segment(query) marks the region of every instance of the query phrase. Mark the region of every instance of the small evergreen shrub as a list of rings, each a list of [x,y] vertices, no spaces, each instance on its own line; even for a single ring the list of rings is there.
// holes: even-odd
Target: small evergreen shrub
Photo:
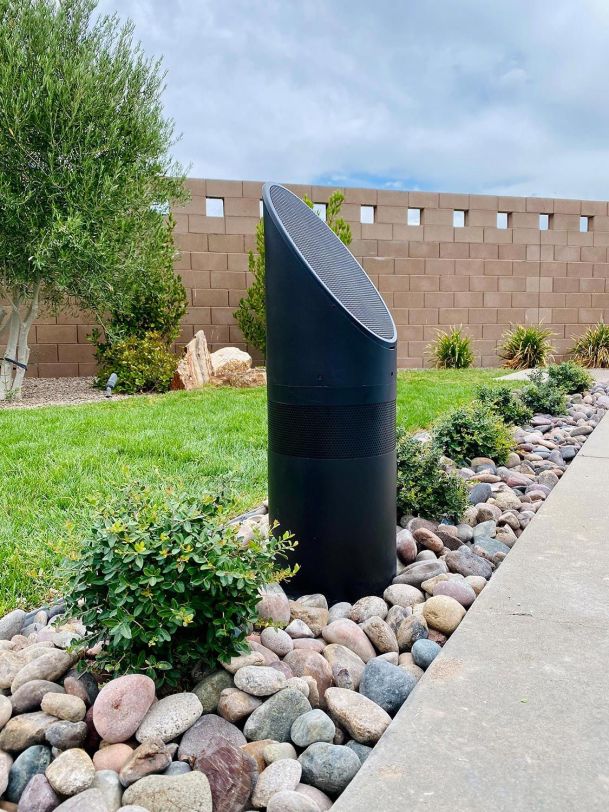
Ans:
[[[546,366],[552,355],[554,348],[550,340],[553,335],[551,330],[540,326],[530,325],[517,325],[508,330],[503,336],[498,355],[504,360],[504,366],[514,369],[525,369]]]
[[[470,337],[464,334],[462,327],[454,327],[447,331],[438,330],[436,339],[427,349],[433,360],[436,368],[455,369],[469,368],[473,363],[474,355]]]
[[[485,405],[474,403],[455,409],[439,419],[434,425],[432,431],[432,439],[441,452],[460,465],[468,464],[471,459],[478,456],[486,456],[503,465],[514,445],[510,430],[499,416]]]
[[[397,449],[397,504],[399,515],[413,515],[434,520],[443,519],[458,522],[467,507],[467,489],[463,480],[455,473],[444,469],[440,461],[441,451],[430,442],[422,442],[402,430],[398,430]]]
[[[520,390],[520,396],[524,404],[534,413],[539,413],[553,415],[565,414],[568,406],[565,391],[544,375],[543,370],[534,370],[530,376],[530,382]]]
[[[132,394],[143,392],[159,393],[168,391],[177,365],[177,359],[164,340],[158,333],[148,333],[142,337],[132,336],[101,344],[96,351],[96,359],[98,363],[98,375],[96,381],[97,386],[104,387],[109,376],[113,371],[118,375],[118,381],[114,391],[118,393]]]
[[[237,528],[226,526],[228,518],[222,499],[209,496],[199,501],[170,492],[162,493],[137,484],[124,490],[113,501],[97,510],[89,536],[82,543],[81,556],[69,564],[68,610],[85,624],[88,634],[81,647],[104,643],[95,665],[114,675],[133,671],[148,674],[160,684],[177,687],[199,661],[210,667],[246,650],[245,637],[256,618],[260,586],[291,574],[290,569],[280,569],[277,562],[294,545],[289,536],[263,538],[257,534],[247,543],[236,536]]]
[[[500,417],[507,425],[521,425],[527,422],[532,416],[531,410],[525,406],[517,392],[502,384],[490,384],[477,387],[477,399],[483,406],[488,408]]]
[[[588,328],[584,334],[576,340],[571,351],[575,361],[585,367],[592,368],[605,368],[609,367],[609,325],[599,321],[598,325]]]
[[[578,393],[582,393],[588,389],[593,385],[594,380],[590,374],[579,364],[572,361],[567,361],[562,363],[551,365],[547,368],[548,380],[560,388],[568,394]]]

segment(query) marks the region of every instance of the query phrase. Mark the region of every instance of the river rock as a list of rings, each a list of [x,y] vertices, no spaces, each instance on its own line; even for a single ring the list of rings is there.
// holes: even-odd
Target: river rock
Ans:
[[[326,698],[330,715],[337,723],[349,733],[352,738],[364,744],[375,744],[391,722],[391,718],[388,713],[365,696],[345,689],[333,687],[326,692]],[[386,667],[391,667],[385,663]]]
[[[326,597],[321,593],[315,593],[313,594],[303,595],[297,598],[297,603],[317,608],[328,609],[328,603]]]
[[[151,774],[163,772],[170,764],[172,757],[164,741],[160,738],[152,737],[146,739],[140,746],[136,748],[120,770],[119,778],[123,787],[127,787],[144,777]]]
[[[89,788],[93,782],[95,775],[95,768],[89,755],[83,749],[71,749],[61,753],[47,768],[45,774],[51,786],[59,795],[72,796],[82,792]]]
[[[394,716],[405,701],[416,684],[416,680],[404,669],[377,658],[369,662],[366,666],[359,689],[361,694],[371,700],[377,705],[385,710],[390,716]]]
[[[202,706],[197,696],[191,692],[172,694],[160,700],[152,706],[142,721],[135,734],[136,739],[140,742],[150,738],[159,738],[166,742],[172,741],[191,727],[199,718],[202,714]]]
[[[429,626],[446,634],[451,634],[458,626],[466,613],[464,607],[457,601],[453,598],[445,595],[440,595],[429,598],[424,607],[424,616],[426,621]]]
[[[428,637],[428,627],[425,617],[421,615],[413,615],[406,618],[401,622],[396,635],[400,652],[409,651],[416,640]]]
[[[396,636],[392,628],[383,620],[379,617],[372,617],[361,624],[362,629],[372,643],[377,652],[384,654],[394,652],[398,652],[398,645]]]
[[[307,784],[300,783],[296,788],[296,793],[303,795],[316,803],[319,808],[320,812],[325,812],[332,807],[332,800],[323,792],[317,788]]]
[[[464,581],[454,580],[449,580],[436,584],[433,590],[433,596],[444,595],[451,597],[461,604],[466,609],[470,607],[476,598],[476,594],[470,585]]]
[[[452,551],[446,554],[445,559],[446,564],[450,572],[461,574],[465,577],[470,576],[481,576],[487,580],[492,576],[493,569],[490,563],[483,558],[475,554],[467,547],[463,546],[456,551]]]
[[[290,636],[283,630],[276,627],[266,627],[261,634],[261,643],[280,657],[283,657],[293,649],[294,645]]]
[[[72,722],[79,722],[83,720],[86,714],[86,706],[83,700],[79,697],[63,693],[49,692],[43,696],[41,703],[41,708],[44,712],[54,716],[61,720]]]
[[[328,662],[331,668],[332,675],[335,680],[338,674],[343,671],[348,675],[353,691],[358,689],[365,665],[362,659],[350,649],[344,646],[337,644],[329,644],[324,650],[324,657]]]
[[[0,749],[9,752],[20,752],[34,745],[43,744],[45,740],[45,730],[58,720],[54,717],[39,711],[12,717],[0,733]]]
[[[247,717],[258,707],[262,704],[262,700],[236,688],[227,688],[221,694],[217,710],[218,714],[231,723],[236,723]]]
[[[0,751],[0,797],[3,795],[8,784],[10,771],[13,764],[13,758],[7,753]]]
[[[284,662],[289,666],[295,676],[300,677],[312,677],[315,681],[320,704],[323,706],[325,701],[325,692],[332,683],[332,670],[327,660],[319,652],[295,649],[284,658]]]
[[[168,812],[168,810],[187,810],[191,812],[217,812],[213,804],[210,784],[207,778],[203,773],[197,771],[178,776],[147,776],[126,789],[123,795],[123,804],[127,805],[131,804],[141,806],[149,812]]]
[[[108,812],[108,807],[103,793],[97,788],[90,788],[81,793],[67,799],[56,808],[55,812]]]
[[[400,528],[397,533],[396,538],[396,550],[399,560],[405,565],[407,565],[414,562],[417,554],[417,546],[411,531],[405,528]]]
[[[43,774],[51,762],[51,752],[49,747],[39,745],[35,745],[24,750],[15,760],[10,769],[8,784],[5,794],[6,799],[14,803],[18,803],[24,790],[32,777],[39,774]]]
[[[272,696],[253,712],[245,723],[244,732],[247,739],[252,740],[271,739],[281,742],[290,741],[291,726],[297,717],[311,710],[310,701],[299,691],[292,688],[286,688]]]
[[[341,618],[349,618],[351,613],[352,604],[348,602],[339,602],[330,607],[329,612],[329,623],[330,623]]]
[[[119,779],[115,772],[108,770],[105,770],[96,772],[91,788],[99,790],[104,798],[108,812],[115,812],[120,808],[123,792],[123,788]]]
[[[279,662],[279,657],[274,652],[255,640],[250,640],[250,646],[252,651],[262,654],[264,661],[263,665],[269,667]]]
[[[219,700],[223,690],[229,688],[233,688],[233,678],[225,669],[221,669],[206,675],[194,686],[193,691],[201,703],[203,710],[203,714],[216,712]]]
[[[419,603],[423,603],[425,599],[422,592],[419,588],[405,584],[392,584],[384,591],[383,596],[386,602],[393,606],[411,607]]]
[[[71,670],[66,676],[63,682],[64,689],[67,694],[80,697],[88,708],[93,705],[99,693],[99,686],[94,676],[89,671],[81,671]]]
[[[346,618],[342,618],[333,622],[323,629],[322,634],[323,638],[329,643],[336,643],[344,646],[354,651],[365,663],[376,655],[374,648],[365,634],[359,626],[351,620]]]
[[[484,503],[491,498],[493,493],[491,485],[487,483],[480,482],[471,489],[468,496],[468,500],[471,505],[476,505],[480,503]]]
[[[313,607],[293,601],[290,601],[291,620],[302,620],[313,633],[314,636],[318,636],[323,628],[328,624],[329,613],[327,608]]]
[[[295,619],[286,626],[285,630],[287,634],[293,641],[301,639],[313,639],[315,636],[313,632],[305,622],[299,619]]]
[[[44,653],[25,665],[16,675],[11,685],[11,690],[13,694],[23,685],[32,680],[47,680],[52,682],[62,677],[67,671],[73,663],[73,655],[57,649],[50,649]]]
[[[218,715],[212,714],[205,714],[190,729],[185,732],[180,742],[178,753],[178,759],[188,762],[192,766],[198,757],[204,752],[208,741],[217,738],[224,740],[236,747],[240,747],[246,744],[246,738],[239,729]]]
[[[212,795],[214,812],[231,812],[243,809],[249,798],[258,776],[258,768],[255,759],[244,750],[216,737],[208,743],[204,752],[199,755],[194,764],[194,770],[203,773],[208,779]]]
[[[274,762],[267,767],[258,778],[252,797],[252,804],[257,807],[267,807],[272,796],[283,790],[294,790],[300,781],[302,770],[301,764],[293,759],[283,759]]]
[[[60,694],[64,693],[64,688],[56,683],[45,680],[32,680],[21,686],[10,698],[14,716],[22,713],[40,708],[40,704],[44,695],[50,693],[55,693]]]
[[[302,775],[303,781],[324,792],[333,795],[341,793],[359,771],[360,762],[356,754],[348,747],[321,742],[317,742],[309,746],[301,755],[298,760],[302,768]]]
[[[120,677],[111,681],[102,688],[93,706],[93,721],[97,731],[104,741],[111,743],[125,742],[135,733],[149,709],[155,697],[155,685],[152,679],[145,675],[133,674]]]
[[[414,663],[422,669],[426,670],[440,652],[442,648],[436,642],[426,639],[421,639],[414,643],[411,651]]]
[[[295,745],[301,748],[306,748],[312,743],[320,741],[332,743],[336,732],[336,729],[333,721],[325,712],[320,709],[314,709],[298,717],[291,726],[291,738]]]
[[[280,625],[287,625],[290,620],[290,607],[288,598],[282,588],[279,584],[270,584],[260,588],[260,594],[261,598],[257,606],[257,611],[260,618],[264,620],[268,620]]]
[[[251,695],[258,697],[270,696],[285,687],[286,679],[282,673],[272,668],[257,666],[249,666],[238,670],[234,676],[235,687]]]
[[[263,749],[263,753],[262,753],[264,762],[263,769],[270,764],[281,759],[291,758],[293,759],[297,759],[297,753],[294,747],[288,742],[269,742]]]
[[[249,742],[241,746],[241,749],[249,756],[254,759],[259,773],[266,769],[267,763],[264,756],[267,747],[275,745],[280,746],[286,746],[286,743],[279,743],[269,739]]]
[[[249,666],[265,666],[265,661],[264,656],[260,653],[256,651],[251,651],[248,653],[239,655],[232,657],[229,661],[221,663],[222,667],[228,672],[233,675],[241,668]]]
[[[388,607],[384,600],[376,596],[367,596],[358,600],[353,606],[351,612],[350,619],[359,625],[372,617],[376,616],[382,619],[386,617],[388,611]]]
[[[432,531],[425,528],[419,528],[413,532],[413,536],[419,548],[427,549],[437,554],[441,553],[444,545],[441,539]]]
[[[357,756],[362,766],[372,752],[374,748],[362,744],[353,740],[349,740],[345,746],[352,750]]]
[[[26,612],[20,609],[15,609],[0,619],[0,640],[9,640],[20,632],[26,617]]]
[[[31,778],[21,794],[19,805],[24,812],[53,812],[60,804],[60,799],[51,786],[43,773],[38,773]]]
[[[123,767],[129,760],[133,753],[133,748],[127,744],[121,743],[116,743],[109,745],[94,753],[93,758],[94,767],[98,771],[113,771],[119,774]]]
[[[71,748],[82,748],[87,738],[88,728],[84,721],[78,722],[58,721],[46,728],[45,737],[49,745],[59,750],[65,750]]]
[[[393,584],[405,584],[420,588],[422,582],[434,576],[447,571],[447,564],[442,560],[437,559],[426,561],[418,561],[408,566],[397,576],[393,580]]]
[[[282,790],[271,797],[267,806],[267,812],[319,812],[320,808],[316,802],[302,794],[296,791]]]

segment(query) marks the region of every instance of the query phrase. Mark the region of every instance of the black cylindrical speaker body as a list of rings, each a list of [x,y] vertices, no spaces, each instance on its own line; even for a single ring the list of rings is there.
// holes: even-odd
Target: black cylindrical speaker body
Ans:
[[[293,556],[301,569],[286,589],[294,595],[320,591],[331,600],[352,600],[382,591],[395,575],[396,464],[395,455],[396,330],[388,309],[362,268],[328,226],[292,193],[277,184],[267,184],[263,190],[266,268],[269,511],[271,520],[279,522],[279,530],[292,532],[299,544]]]

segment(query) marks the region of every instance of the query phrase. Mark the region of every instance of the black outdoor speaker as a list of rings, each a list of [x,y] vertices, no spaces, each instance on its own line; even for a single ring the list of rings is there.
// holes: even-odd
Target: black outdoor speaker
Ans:
[[[263,191],[266,264],[269,510],[271,521],[278,521],[280,531],[291,531],[299,543],[293,555],[301,570],[286,588],[293,595],[321,592],[331,600],[355,600],[365,595],[378,594],[393,580],[396,564],[396,459],[395,454],[396,328],[386,305],[361,266],[329,227],[295,195],[278,184],[266,184]]]

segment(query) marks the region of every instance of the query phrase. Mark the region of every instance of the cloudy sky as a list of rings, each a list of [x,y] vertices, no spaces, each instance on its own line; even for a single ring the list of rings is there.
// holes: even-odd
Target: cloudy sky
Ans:
[[[168,72],[165,105],[182,137],[174,151],[192,176],[374,186],[392,188],[607,199],[609,192],[609,0],[101,0],[100,9],[131,17],[147,54],[163,55]]]

